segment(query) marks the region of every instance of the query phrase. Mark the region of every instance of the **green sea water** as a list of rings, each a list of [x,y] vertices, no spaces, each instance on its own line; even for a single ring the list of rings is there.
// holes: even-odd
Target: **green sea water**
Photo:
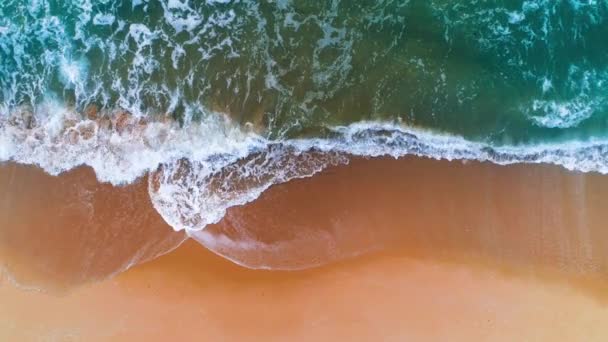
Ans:
[[[263,128],[264,136],[274,139],[328,136],[327,128],[362,121],[386,122],[435,130],[494,145],[533,144],[550,141],[579,140],[605,137],[608,130],[608,1],[600,0],[350,0],[316,1],[304,0],[250,1],[210,0],[204,1],[172,0],[65,0],[4,0],[0,5],[0,115],[7,116],[23,105],[34,109],[50,101],[84,111],[91,103],[103,109],[121,108],[139,116],[170,114],[186,125],[217,110],[228,113],[239,124],[250,122]]]

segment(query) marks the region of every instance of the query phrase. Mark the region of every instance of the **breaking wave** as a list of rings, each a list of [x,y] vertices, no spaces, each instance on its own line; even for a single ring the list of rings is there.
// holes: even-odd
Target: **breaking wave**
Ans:
[[[438,159],[502,163],[551,163],[576,171],[608,173],[608,101],[604,92],[608,79],[607,51],[608,1],[471,1],[467,2],[386,0],[360,3],[352,1],[307,2],[285,1],[274,2],[213,0],[71,1],[43,0],[30,2],[9,0],[0,10],[0,160],[36,165],[54,175],[84,164],[93,168],[99,180],[121,186],[149,174],[149,194],[155,208],[174,229],[194,232],[220,220],[228,208],[251,202],[271,186],[315,174],[332,165],[348,163],[350,156],[416,156]]]

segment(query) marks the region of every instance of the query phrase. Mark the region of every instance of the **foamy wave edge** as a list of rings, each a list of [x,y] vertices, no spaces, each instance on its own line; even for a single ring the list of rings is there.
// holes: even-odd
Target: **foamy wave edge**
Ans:
[[[181,126],[171,120],[149,121],[124,114],[114,115],[110,118],[84,118],[70,110],[52,108],[53,116],[46,113],[0,117],[0,161],[8,161],[39,166],[50,174],[56,175],[82,165],[90,166],[95,172],[99,181],[119,185],[128,184],[149,173],[149,193],[154,207],[174,229],[193,233],[221,220],[228,208],[252,202],[271,186],[299,178],[311,177],[329,166],[348,163],[349,157],[374,157],[389,156],[397,158],[409,155],[436,159],[489,162],[502,165],[518,163],[540,163],[555,164],[574,171],[608,174],[608,140],[602,139],[531,145],[498,146],[466,140],[462,137],[389,123],[375,122],[359,122],[348,125],[328,128],[328,138],[276,140],[267,139],[252,130],[234,124],[226,115],[215,113]]]

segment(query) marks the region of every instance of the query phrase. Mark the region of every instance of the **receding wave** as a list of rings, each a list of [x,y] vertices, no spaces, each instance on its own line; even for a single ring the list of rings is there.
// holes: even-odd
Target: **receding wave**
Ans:
[[[149,191],[154,206],[175,230],[197,231],[220,220],[228,208],[253,201],[264,191],[273,185],[313,175],[329,166],[347,163],[351,156],[375,157],[384,156],[399,157],[411,155],[436,159],[487,161],[503,165],[517,163],[544,163],[558,165],[574,171],[608,173],[608,140],[575,141],[547,144],[500,146],[466,140],[461,137],[387,123],[360,122],[346,126],[327,128],[326,138],[271,140],[233,124],[227,116],[216,113],[205,119],[183,127],[170,120],[155,122],[135,117],[123,112],[94,119],[82,119],[67,110],[61,110],[52,115],[20,114],[0,122],[1,160],[37,165],[54,176],[83,164],[92,167],[100,181],[118,185],[132,182],[150,172]]]
[[[608,271],[606,216],[603,200],[608,192],[608,180],[599,173],[574,173],[557,166],[520,164],[501,166],[486,162],[452,162],[410,156],[402,158],[352,158],[349,164],[329,167],[314,177],[296,180],[271,187],[256,200],[245,205],[228,208],[221,221],[198,231],[189,231],[190,236],[208,249],[243,266],[276,270],[294,270],[315,267],[366,253],[394,248],[407,256],[437,258],[451,262],[465,258],[529,271],[566,273],[571,279],[590,277],[605,281]],[[70,287],[105,278],[171,250],[181,243],[187,235],[172,230],[151,206],[146,178],[133,184],[117,187],[97,182],[91,168],[81,167],[56,177],[48,175],[38,168],[11,163],[0,166],[0,184],[10,195],[0,200],[0,268],[5,267],[19,284],[47,289]],[[192,269],[205,273],[204,265],[191,265]]]

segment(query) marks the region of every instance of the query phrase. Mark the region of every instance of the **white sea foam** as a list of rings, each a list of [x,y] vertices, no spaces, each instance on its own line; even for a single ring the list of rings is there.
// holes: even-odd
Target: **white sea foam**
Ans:
[[[169,0],[167,3],[161,2],[164,9],[164,17],[166,22],[173,27],[176,33],[183,31],[191,32],[203,22],[203,19],[199,13],[190,7],[187,1]]]
[[[585,98],[581,98],[568,102],[537,100],[533,101],[532,110],[541,114],[539,115],[531,116],[532,121],[539,126],[551,128],[564,128],[575,127],[585,120],[591,117],[599,105],[597,102]]]
[[[604,85],[608,79],[608,71],[587,70],[583,67],[571,65],[568,72],[568,77],[565,83],[568,90],[572,95],[566,99],[562,98],[554,99],[551,94],[554,90],[553,82],[545,77],[542,83],[543,96],[547,98],[533,100],[531,104],[526,108],[521,109],[537,126],[552,128],[566,128],[575,127],[584,121],[594,116],[594,114],[603,112],[606,107],[606,98],[603,91]]]
[[[183,158],[202,160],[217,155],[230,155],[236,158],[246,156],[251,147],[262,144],[259,137],[231,127],[221,114],[181,129],[176,123],[162,123],[154,122],[143,124],[136,123],[137,118],[130,118],[123,122],[120,130],[103,128],[104,120],[83,120],[71,111],[51,103],[40,107],[33,119],[36,123],[29,129],[21,116],[4,119],[0,126],[0,136],[4,145],[0,148],[4,160],[11,160],[26,164],[34,164],[55,175],[81,165],[91,166],[95,170],[99,181],[121,184],[133,182],[148,171],[156,169],[160,164]],[[120,127],[119,118],[115,117],[112,126]]]
[[[272,185],[303,177],[309,177],[331,165],[347,163],[349,156],[387,156],[398,157],[409,155],[438,159],[487,161],[499,164],[526,163],[546,163],[560,165],[570,170],[608,173],[608,140],[573,141],[553,144],[496,147],[483,143],[470,141],[460,137],[386,123],[366,122],[331,128],[331,138],[297,139],[273,141],[234,125],[225,115],[210,112],[200,120],[181,127],[173,121],[159,122],[141,122],[139,118],[117,113],[110,119],[84,119],[64,107],[50,103],[40,107],[33,116],[26,111],[0,119],[0,160],[37,165],[51,174],[56,175],[81,165],[88,165],[94,169],[100,181],[116,184],[130,183],[149,172],[149,191],[154,206],[174,229],[194,232],[220,220],[228,208],[253,201]]]
[[[103,26],[112,25],[115,21],[115,16],[110,14],[96,14],[93,18],[93,23],[96,25]]]

